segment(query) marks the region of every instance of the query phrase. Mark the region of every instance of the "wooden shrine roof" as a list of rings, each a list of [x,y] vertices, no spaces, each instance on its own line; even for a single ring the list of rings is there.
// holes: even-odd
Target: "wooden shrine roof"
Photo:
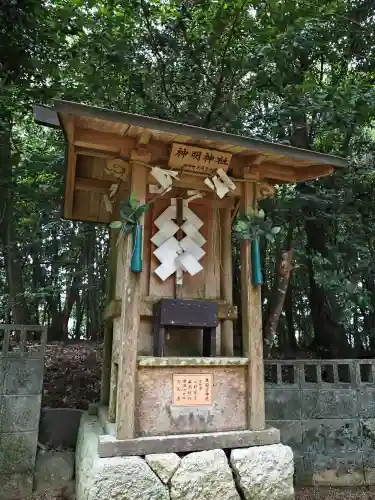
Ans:
[[[41,124],[62,129],[68,142],[64,218],[108,222],[109,215],[105,210],[102,198],[114,180],[104,169],[107,161],[121,159],[125,161],[131,159],[133,151],[142,151],[148,156],[147,163],[154,166],[167,167],[173,144],[179,144],[218,151],[231,156],[227,172],[235,179],[244,177],[244,173],[249,178],[272,185],[283,183],[293,183],[331,174],[334,168],[346,167],[347,161],[342,158],[261,140],[143,116],[65,101],[55,100],[53,109],[34,105],[35,120]],[[88,203],[92,209],[91,215],[84,208]],[[203,179],[199,179],[199,187],[207,188],[203,183]],[[190,176],[184,176],[186,187]],[[235,195],[240,196],[240,190],[236,190]]]

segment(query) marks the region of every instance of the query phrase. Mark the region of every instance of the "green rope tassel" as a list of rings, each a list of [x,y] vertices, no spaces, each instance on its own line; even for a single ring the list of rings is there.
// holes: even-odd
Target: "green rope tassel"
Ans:
[[[142,224],[136,224],[132,230],[132,246],[131,271],[135,273],[139,273],[142,272]]]
[[[251,249],[252,271],[252,284],[257,287],[263,283],[263,279],[262,275],[261,264],[260,245],[259,238],[255,238],[251,243]],[[255,181],[253,184],[253,211],[255,215],[257,212],[257,203],[256,201],[257,185]]]
[[[263,283],[263,279],[262,275],[261,264],[260,247],[259,238],[255,238],[251,243],[251,247],[252,269],[252,284],[257,287]]]

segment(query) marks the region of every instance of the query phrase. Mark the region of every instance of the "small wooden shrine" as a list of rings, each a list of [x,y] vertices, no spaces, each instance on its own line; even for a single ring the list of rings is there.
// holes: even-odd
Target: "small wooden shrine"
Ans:
[[[106,322],[104,360],[100,411],[104,435],[99,438],[99,451],[102,456],[170,451],[188,451],[218,447],[248,446],[256,440],[254,432],[265,433],[264,444],[279,440],[276,433],[270,438],[265,429],[264,384],[260,287],[252,282],[251,240],[241,241],[241,277],[243,352],[240,358],[233,356],[233,323],[237,318],[237,308],[233,305],[232,286],[232,222],[238,210],[245,214],[254,209],[258,200],[274,194],[276,184],[304,181],[331,174],[334,168],[347,165],[343,159],[291,147],[136,115],[57,100],[54,109],[35,106],[36,121],[45,125],[61,127],[66,137],[66,170],[63,218],[111,225],[110,236],[111,249],[107,307],[104,313]]]

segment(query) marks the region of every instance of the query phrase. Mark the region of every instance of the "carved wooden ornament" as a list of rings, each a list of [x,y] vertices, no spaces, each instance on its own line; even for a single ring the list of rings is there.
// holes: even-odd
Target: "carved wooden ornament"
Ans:
[[[119,159],[114,159],[110,160],[107,160],[105,168],[105,173],[114,177],[121,180],[126,180],[129,174],[130,169],[130,165],[127,161]]]

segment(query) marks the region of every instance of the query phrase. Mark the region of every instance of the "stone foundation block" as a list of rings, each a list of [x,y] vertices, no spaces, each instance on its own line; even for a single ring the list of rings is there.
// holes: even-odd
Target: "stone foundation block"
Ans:
[[[84,413],[80,424],[76,452],[76,500],[107,500],[112,499],[123,500],[294,500],[293,477],[294,470],[292,449],[281,444],[258,446],[249,448],[233,449],[229,463],[225,452],[221,449],[207,449],[203,451],[196,451],[182,456],[175,453],[154,454],[146,455],[145,460],[139,456],[122,456],[100,457],[99,451],[103,428],[97,415],[91,415]]]
[[[244,449],[238,449],[232,450],[230,460],[237,482],[238,487],[246,500],[294,500],[293,473],[294,473],[293,456],[292,449],[281,444],[267,446],[255,447]]]
[[[173,453],[167,453],[163,454],[156,454],[146,455],[145,459],[147,463],[155,473],[161,479],[164,484],[168,483],[178,468],[180,464],[181,460],[177,454]]]
[[[236,489],[231,470],[224,451],[219,449],[194,453],[189,454],[182,459],[180,466],[171,479],[171,488],[170,490],[171,500],[198,500],[202,499],[207,500],[240,500],[240,496]]]
[[[122,457],[100,458],[98,452],[98,437],[100,433],[100,427],[96,417],[84,413],[78,436],[76,455],[76,478],[77,500],[106,500],[110,499],[123,500],[169,500],[168,487],[164,485],[143,459],[139,457]]]
[[[18,500],[22,498],[28,497],[32,494],[33,486],[33,476],[31,471],[23,473],[0,474],[0,500]]]
[[[37,443],[37,431],[32,432],[24,432],[4,433],[0,435],[0,468],[1,474],[5,474],[19,472],[28,472],[34,468]]]
[[[36,491],[54,490],[58,490],[66,486],[73,479],[74,473],[74,454],[70,451],[51,451],[41,452],[37,456],[34,475],[35,481],[35,487]]]
[[[0,427],[2,433],[10,432],[29,431],[38,431],[39,417],[41,402],[41,395],[35,395],[21,396],[13,395],[10,395],[1,397],[0,414]]]

